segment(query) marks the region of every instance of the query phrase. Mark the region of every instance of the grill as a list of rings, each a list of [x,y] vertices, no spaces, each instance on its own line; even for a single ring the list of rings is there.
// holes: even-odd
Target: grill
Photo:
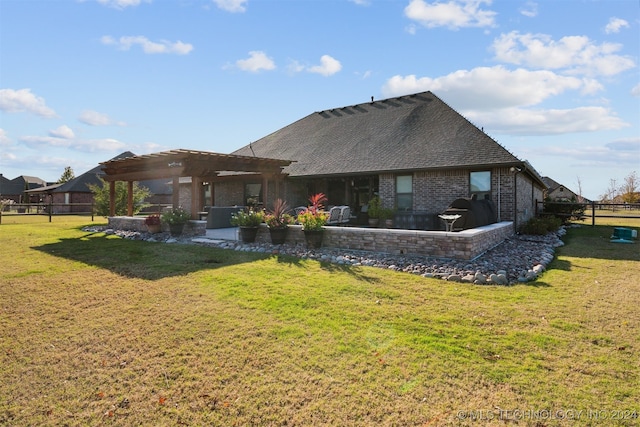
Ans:
[[[457,231],[479,227],[497,222],[497,217],[495,205],[492,200],[487,198],[478,200],[473,197],[471,198],[459,198],[453,201],[449,206],[441,215],[461,215],[453,224],[453,230]]]

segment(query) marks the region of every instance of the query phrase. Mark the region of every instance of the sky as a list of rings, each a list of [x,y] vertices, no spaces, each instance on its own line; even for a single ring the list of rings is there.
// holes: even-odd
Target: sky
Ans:
[[[317,111],[430,90],[520,159],[529,161],[541,176],[547,176],[590,199],[596,199],[640,167],[640,1],[634,0],[119,0],[0,0],[0,173],[10,180],[23,174],[54,182],[69,165],[77,176],[127,150],[140,155],[179,148],[229,153]]]

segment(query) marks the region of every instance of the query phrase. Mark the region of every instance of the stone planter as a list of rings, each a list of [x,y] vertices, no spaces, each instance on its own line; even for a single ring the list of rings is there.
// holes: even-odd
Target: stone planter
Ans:
[[[282,228],[270,228],[269,230],[272,243],[272,244],[276,244],[278,245],[283,244],[285,243],[288,230],[288,227],[284,227]]]
[[[241,238],[244,243],[251,243],[255,241],[257,235],[258,229],[258,227],[254,227],[240,226],[240,230]]]
[[[378,227],[379,223],[379,219],[377,218],[369,218],[368,221],[369,226],[372,227]]]
[[[307,246],[310,249],[316,249],[321,247],[324,233],[324,230],[303,230]]]
[[[170,224],[169,226],[170,230],[170,234],[175,237],[182,235],[185,226],[184,222],[179,224]]]

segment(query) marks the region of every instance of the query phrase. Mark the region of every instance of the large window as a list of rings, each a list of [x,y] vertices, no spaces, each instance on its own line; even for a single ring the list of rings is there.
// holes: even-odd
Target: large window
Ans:
[[[470,172],[470,190],[471,196],[475,195],[477,199],[484,199],[486,195],[491,196],[491,171],[479,171],[475,172]]]
[[[245,202],[247,206],[257,206],[263,202],[262,197],[262,184],[258,183],[247,183],[245,186]]]
[[[396,177],[396,206],[398,211],[409,211],[413,210],[413,198],[412,175],[401,175]]]

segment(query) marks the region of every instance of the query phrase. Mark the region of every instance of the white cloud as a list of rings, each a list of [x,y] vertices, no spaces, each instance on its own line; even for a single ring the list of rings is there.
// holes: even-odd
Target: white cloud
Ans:
[[[128,50],[134,45],[139,45],[146,54],[172,54],[185,55],[189,53],[193,50],[193,45],[181,41],[173,42],[162,40],[159,42],[153,42],[143,36],[123,36],[116,40],[116,39],[110,36],[103,36],[101,39],[102,44],[107,45],[114,45],[123,50]]]
[[[49,148],[53,147],[60,148],[68,148],[83,152],[108,152],[122,149],[127,145],[117,140],[108,138],[87,140],[75,139],[69,139],[64,137],[48,136],[24,136],[19,138],[20,142],[31,148],[36,149]]]
[[[12,140],[8,137],[5,130],[1,128],[0,129],[0,146],[7,146],[12,144]]]
[[[78,120],[88,125],[95,126],[108,126],[112,125],[121,126],[125,126],[127,123],[115,121],[106,114],[97,112],[92,110],[86,110],[81,113]]]
[[[134,7],[139,5],[144,2],[147,3],[151,3],[151,0],[97,0],[97,2],[103,5],[117,9],[121,10],[127,7]]]
[[[609,21],[605,28],[605,33],[609,34],[613,33],[617,33],[623,28],[627,28],[629,27],[629,23],[625,20],[620,18],[612,17]]]
[[[552,72],[543,70],[531,71],[523,69],[509,70],[500,65],[492,67],[480,67],[469,70],[460,70],[441,77],[434,78],[424,77],[419,78],[414,75],[402,76],[397,75],[389,79],[383,87],[382,91],[385,96],[395,96],[429,90],[445,97],[450,104],[462,109],[482,109],[487,110],[519,106],[529,106],[538,104],[552,96],[558,95],[568,90],[593,89],[594,82],[568,76],[562,76]]]
[[[475,123],[499,133],[530,135],[555,134],[571,132],[584,132],[609,129],[619,129],[628,125],[604,107],[582,107],[570,109],[539,109],[530,108],[570,90],[592,92],[603,88],[592,80],[559,75],[551,71],[531,71],[523,69],[509,70],[501,66],[493,67],[481,67],[470,70],[462,70],[437,78],[409,76],[394,76],[383,86],[382,91],[385,96],[395,96],[424,91],[433,91],[450,105],[454,105],[466,117]]]
[[[405,9],[405,15],[410,19],[415,21],[428,28],[443,27],[447,27],[451,29],[458,29],[464,27],[491,27],[495,25],[494,19],[496,14],[494,11],[481,9],[482,4],[490,5],[492,0],[450,0],[446,2],[436,2],[430,3],[423,0],[411,0],[409,4]]]
[[[634,138],[626,138],[617,140],[606,144],[609,149],[617,151],[625,151],[634,152],[638,155],[640,155],[640,137]]]
[[[75,134],[71,128],[65,125],[63,125],[55,129],[49,131],[49,136],[57,138],[70,139],[71,139],[75,138]]]
[[[544,135],[583,132],[590,132],[620,129],[629,125],[617,117],[608,109],[601,107],[593,107],[589,106],[570,109],[537,109],[507,108],[496,111],[471,110],[462,112],[465,117],[475,123],[482,123],[483,127],[488,128],[497,133],[516,135]]]
[[[102,139],[82,140],[74,142],[72,147],[78,151],[91,152],[108,152],[125,149],[126,145],[124,143],[115,139],[107,138]]]
[[[512,64],[548,69],[560,69],[569,74],[575,74],[611,76],[634,67],[635,63],[631,58],[614,54],[622,48],[621,44],[605,43],[598,45],[589,40],[587,36],[568,36],[556,41],[546,34],[520,34],[517,30],[507,34],[503,34],[495,40],[492,45],[496,60]]]
[[[24,112],[28,112],[47,118],[52,118],[57,117],[55,111],[47,106],[44,99],[33,94],[30,89],[22,89],[18,90],[8,89],[0,89],[0,110],[10,113]]]
[[[312,73],[320,74],[324,76],[330,76],[339,72],[342,68],[341,62],[337,60],[329,55],[323,55],[320,59],[320,65],[307,66],[296,60],[290,60],[287,68],[290,73],[296,73],[305,71]]]
[[[43,147],[70,147],[73,141],[63,138],[56,137],[52,136],[23,136],[19,138],[19,141],[28,146],[35,149],[39,149]]]
[[[640,84],[637,84],[637,85],[633,87],[631,91],[631,95],[636,97],[640,97]]]
[[[530,17],[532,18],[537,16],[538,14],[538,4],[535,2],[531,1],[527,1],[524,6],[520,8],[520,13],[525,16]]]
[[[305,66],[298,61],[296,60],[290,60],[287,66],[287,69],[289,73],[296,73],[304,71],[305,67]]]
[[[320,60],[322,64],[318,65],[309,67],[307,70],[312,73],[316,73],[320,74],[324,76],[330,76],[337,73],[342,69],[342,65],[339,61],[328,55],[323,55]]]
[[[357,5],[362,6],[368,6],[372,3],[371,2],[370,0],[349,0],[352,2]]]
[[[248,0],[213,0],[217,7],[223,10],[234,13],[241,12],[245,12],[246,8],[245,4],[246,4]]]
[[[264,70],[272,70],[276,68],[274,61],[270,58],[264,52],[260,51],[249,51],[249,58],[236,61],[236,66],[244,71],[257,72]]]

